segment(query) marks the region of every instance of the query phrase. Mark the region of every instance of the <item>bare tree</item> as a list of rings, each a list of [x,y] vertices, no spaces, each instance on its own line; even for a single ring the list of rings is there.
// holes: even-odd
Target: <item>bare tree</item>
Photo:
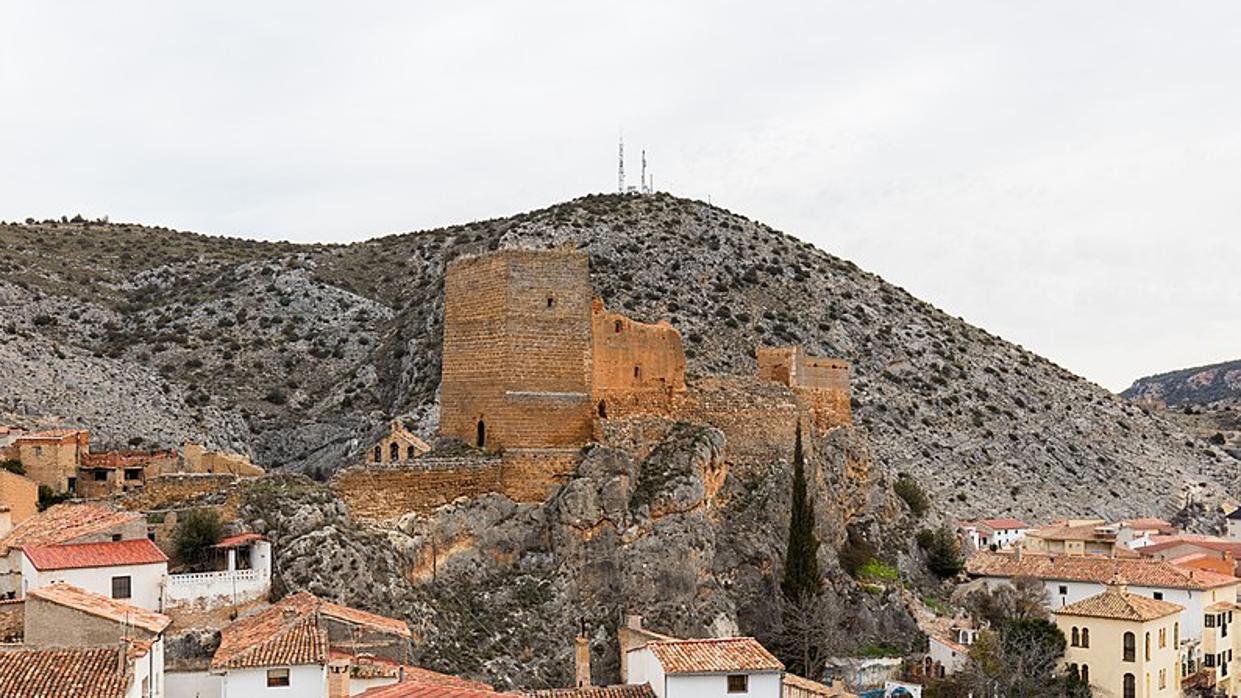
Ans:
[[[840,651],[847,643],[847,634],[840,624],[840,612],[827,592],[808,594],[797,600],[780,598],[780,624],[776,629],[776,642],[782,658],[790,672],[815,680],[821,680],[828,658]]]

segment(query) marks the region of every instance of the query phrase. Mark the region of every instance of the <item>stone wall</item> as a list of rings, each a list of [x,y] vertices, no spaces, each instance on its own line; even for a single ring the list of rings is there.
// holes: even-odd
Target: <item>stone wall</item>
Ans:
[[[131,510],[153,510],[173,508],[192,500],[231,488],[239,480],[235,476],[227,474],[195,473],[168,474],[147,478],[144,489],[127,494],[122,501],[125,507]]]
[[[239,454],[209,451],[201,444],[186,443],[183,448],[183,458],[181,463],[160,469],[159,474],[165,474],[177,472],[192,473],[231,474],[241,476],[262,476],[265,471],[260,467],[252,463],[248,457]]]
[[[0,468],[0,505],[9,508],[9,521],[14,526],[37,513],[38,491],[38,485],[35,481]]]
[[[156,636],[146,629],[134,626],[123,627],[120,623],[32,596],[25,598],[24,610],[25,620],[24,644],[33,647],[104,645],[114,645],[124,631],[139,639],[152,639]]]
[[[794,390],[805,409],[809,410],[816,428],[820,431],[825,431],[833,427],[852,423],[849,371],[849,363],[839,359],[810,356],[801,347],[793,346],[779,347],[759,347],[756,351],[758,368],[757,375],[762,379],[780,383]]]
[[[621,314],[607,311],[601,299],[594,299],[592,309],[592,397],[598,418],[611,418],[638,413],[668,413],[685,389],[685,373],[686,361],[680,333],[667,322],[652,324],[637,322]]]
[[[412,462],[384,465],[370,464],[351,467],[338,472],[332,481],[332,487],[349,506],[352,515],[360,519],[378,521],[392,520],[411,512],[427,512],[463,497],[471,498],[491,494],[501,494],[517,501],[543,501],[576,467],[579,450],[509,450],[501,456],[487,455],[456,457],[427,456]]]
[[[68,431],[62,435],[50,436],[28,435],[20,438],[15,442],[18,452],[18,456],[28,476],[39,484],[47,485],[57,492],[70,490],[69,481],[76,478],[76,470],[82,455],[89,452],[89,433],[85,431]]]
[[[430,448],[427,443],[404,427],[399,420],[393,420],[390,425],[389,433],[375,444],[368,455],[368,461],[372,463],[394,463],[402,461],[414,460],[428,452]]]
[[[479,257],[460,258],[449,265],[445,279],[444,333],[440,409],[440,432],[493,451],[509,448],[577,447],[590,439],[593,410],[590,399],[591,343],[591,289],[587,256],[575,251],[544,251],[510,250]]]

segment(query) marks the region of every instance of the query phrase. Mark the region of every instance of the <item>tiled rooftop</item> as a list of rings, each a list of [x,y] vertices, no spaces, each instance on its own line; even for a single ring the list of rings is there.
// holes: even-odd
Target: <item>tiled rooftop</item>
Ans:
[[[398,678],[403,676],[405,681],[413,681],[425,683],[433,683],[487,691],[492,691],[493,687],[485,683],[410,665],[406,665],[377,656],[366,655],[360,656],[337,650],[329,650],[329,660],[334,662],[339,661],[347,661],[352,667],[351,677],[357,679],[384,678]]]
[[[161,633],[172,621],[168,616],[85,590],[75,586],[63,583],[57,583],[31,590],[26,593],[28,598],[36,598],[120,623],[128,624],[155,633]]]
[[[123,698],[130,679],[129,674],[118,671],[118,647],[102,647],[52,648],[35,649],[21,648],[0,650],[0,696],[7,698]]]
[[[969,522],[966,524],[981,525],[994,530],[1026,529],[1031,528],[1025,522],[1012,518],[999,518],[995,519],[985,519]]]
[[[0,540],[0,556],[6,555],[11,548],[65,543],[81,537],[106,531],[140,518],[142,514],[126,511],[116,511],[100,505],[63,503],[51,507],[44,511],[21,522]]]
[[[495,698],[506,695],[513,695],[484,690],[417,681],[408,681],[400,683],[371,688],[357,695],[357,698]]]
[[[168,563],[168,557],[150,540],[144,538],[132,540],[38,546],[24,546],[23,551],[35,569],[42,571],[68,569]]]
[[[526,691],[525,695],[537,698],[655,698],[655,694],[648,683],[640,684],[623,684],[608,686],[593,686],[574,688],[546,689],[542,690]]]
[[[1052,610],[1056,615],[1079,616],[1136,621],[1146,621],[1161,618],[1181,612],[1185,608],[1177,604],[1133,594],[1113,587],[1101,593],[1087,598],[1072,604]]]
[[[217,542],[213,547],[218,548],[226,548],[244,546],[260,540],[266,540],[262,535],[257,533],[248,532],[224,537]]]
[[[321,600],[311,594],[299,591],[287,596],[275,605],[234,622],[221,631],[221,643],[212,660],[212,668],[232,668],[270,666],[280,664],[324,664],[330,659],[327,633],[318,625],[318,616],[322,615],[408,638],[412,634],[404,622]]]
[[[967,559],[966,570],[970,575],[1008,578],[1027,576],[1045,580],[1080,581],[1104,584],[1118,575],[1135,586],[1199,590],[1217,588],[1239,583],[1240,578],[1200,569],[1183,569],[1166,561],[1143,558],[1117,558],[1089,555],[1067,556],[1025,552],[1019,558],[1015,553],[980,551]]]
[[[784,667],[778,659],[752,637],[730,637],[732,638],[698,639],[648,642],[645,647],[653,653],[666,673],[708,673],[746,671],[781,671]]]

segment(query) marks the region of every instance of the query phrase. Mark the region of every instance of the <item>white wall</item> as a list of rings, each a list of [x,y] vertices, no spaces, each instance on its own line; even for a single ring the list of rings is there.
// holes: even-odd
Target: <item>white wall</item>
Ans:
[[[665,677],[662,667],[651,652],[644,647],[631,650],[628,654],[628,683],[633,684],[648,683],[658,698],[667,698],[664,694],[665,688]]]
[[[269,594],[271,582],[271,544],[266,541],[257,541],[250,549],[251,569],[170,575],[165,596],[170,606],[191,604],[211,608],[265,598]]]
[[[149,564],[42,571],[36,570],[24,553],[21,558],[22,587],[18,596],[23,599],[27,591],[57,583],[67,583],[110,598],[112,594],[111,578],[118,576],[129,576],[131,580],[131,597],[123,601],[153,611],[163,611],[162,595],[164,581],[167,576],[167,562]]]
[[[778,672],[732,672],[748,674],[749,678],[747,693],[729,693],[727,689],[727,673],[709,674],[669,674],[666,679],[666,695],[660,698],[781,698],[782,688],[782,674]]]
[[[934,636],[929,637],[929,654],[931,658],[942,666],[946,674],[952,674],[960,671],[965,665],[968,655],[959,651],[944,643]]]
[[[290,686],[267,688],[266,683],[267,668],[239,669],[229,670],[223,677],[221,698],[321,698],[327,695],[327,671],[324,665],[299,665],[290,667]],[[179,698],[177,695],[168,698]]]
[[[167,698],[222,698],[222,677],[205,671],[197,672],[168,672],[165,678]]]

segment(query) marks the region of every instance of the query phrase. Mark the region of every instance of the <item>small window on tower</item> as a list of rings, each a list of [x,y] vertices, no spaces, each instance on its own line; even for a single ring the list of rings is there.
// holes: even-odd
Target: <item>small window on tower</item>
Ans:
[[[550,296],[546,299],[547,308],[553,308],[555,304],[555,300],[554,297]]]
[[[623,326],[623,322],[620,320],[616,320],[614,324],[614,329],[616,333],[621,333]]]

